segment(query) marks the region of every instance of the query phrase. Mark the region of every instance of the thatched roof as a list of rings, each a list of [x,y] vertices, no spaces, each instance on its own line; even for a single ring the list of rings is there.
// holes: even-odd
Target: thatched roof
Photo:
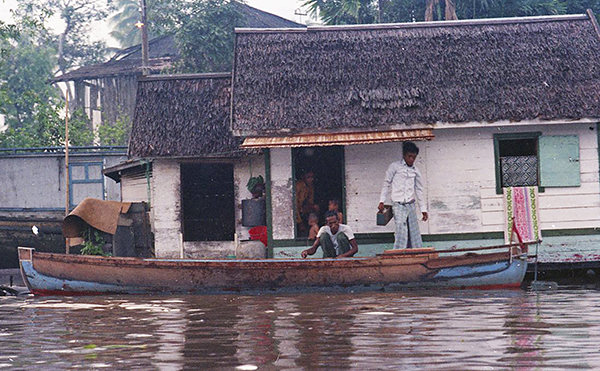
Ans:
[[[243,154],[239,149],[240,139],[232,137],[229,125],[231,80],[229,72],[220,74],[210,74],[163,76],[140,78],[137,95],[135,111],[129,148],[129,156],[138,158],[147,157],[233,157]]]
[[[53,79],[52,82],[94,79],[125,75],[141,75],[141,45],[137,45],[120,50],[106,63],[84,66]],[[156,74],[169,67],[180,57],[180,53],[172,34],[155,38],[149,41],[149,74]],[[241,26],[255,28],[304,28],[305,26],[267,12],[249,6],[241,3],[237,3],[241,18]]]
[[[600,37],[591,16],[573,16],[539,17],[470,21],[454,21],[383,25],[309,27],[305,30],[267,30],[237,29],[234,68],[232,127],[236,134],[255,135],[325,132],[339,130],[380,130],[441,123],[480,122],[600,118]]]

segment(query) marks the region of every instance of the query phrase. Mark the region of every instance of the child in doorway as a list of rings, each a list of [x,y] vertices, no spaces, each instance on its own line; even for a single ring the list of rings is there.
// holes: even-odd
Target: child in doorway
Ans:
[[[328,205],[328,210],[337,212],[338,218],[340,223],[343,223],[343,215],[340,211],[341,206],[339,200],[335,198],[331,199],[330,198]]]
[[[308,219],[309,229],[310,227],[309,232],[308,239],[313,241],[316,239],[318,232],[320,228],[318,224],[319,219],[316,213],[310,213]]]

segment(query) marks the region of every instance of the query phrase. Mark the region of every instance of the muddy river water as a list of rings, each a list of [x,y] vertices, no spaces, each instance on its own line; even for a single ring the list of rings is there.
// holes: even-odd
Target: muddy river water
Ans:
[[[271,294],[253,295],[60,297],[0,297],[0,369],[47,370],[71,369],[178,370],[220,369],[225,370],[343,370],[513,370],[600,369],[600,289],[596,287],[560,287],[551,291],[514,290],[502,291],[451,291]]]

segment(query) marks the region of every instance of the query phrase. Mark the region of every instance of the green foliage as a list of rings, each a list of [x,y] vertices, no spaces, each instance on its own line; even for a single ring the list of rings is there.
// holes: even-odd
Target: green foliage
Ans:
[[[85,113],[81,109],[73,112],[69,118],[69,145],[76,146],[89,146],[93,145],[95,134],[91,127],[91,124]],[[63,139],[65,135],[65,124],[63,119],[60,128],[60,132]]]
[[[128,116],[124,115],[120,115],[117,119],[115,123],[111,125],[107,124],[101,125],[98,129],[97,135],[101,145],[108,146],[127,145],[129,136],[131,131],[131,121]]]
[[[247,188],[251,193],[253,192],[256,185],[260,184],[264,184],[264,178],[261,176],[263,175],[258,175],[258,176],[250,178],[247,183]]]
[[[50,33],[52,37],[47,46],[54,48],[59,69],[63,73],[75,66],[101,62],[105,54],[106,49],[103,42],[91,41],[89,29],[91,22],[104,19],[112,8],[111,1],[105,0],[17,0],[19,5],[15,15],[18,20],[27,18],[35,20],[46,28],[51,22],[57,23],[51,17],[59,17],[62,23],[55,33]]]
[[[123,48],[133,46],[141,43],[141,31],[135,25],[140,19],[139,1],[133,0],[117,0],[116,4],[117,10],[109,19],[109,25],[113,27],[110,35],[118,41]]]
[[[310,13],[314,14],[319,12],[321,19],[327,24],[333,25],[352,24],[360,24],[375,23],[377,20],[377,2],[370,0],[306,0],[303,5],[307,7]]]
[[[431,0],[329,0],[307,0],[303,3],[313,15],[317,11],[322,20],[327,24],[375,23],[381,15],[380,23],[389,23],[423,21],[426,7]],[[463,1],[455,0],[457,19],[490,18],[532,16],[567,14],[583,14],[588,8],[593,9],[596,13],[600,12],[600,0],[467,0]],[[439,19],[443,18],[443,8],[444,1],[439,1],[435,10]]]
[[[103,246],[105,242],[101,236],[98,232],[94,230],[92,235],[92,230],[93,229],[89,228],[84,234],[83,238],[84,238],[83,248],[81,250],[81,255],[90,255],[109,256],[103,252]]]
[[[150,24],[161,33],[170,33],[174,34],[182,54],[182,60],[174,72],[187,72],[191,73],[206,72],[218,72],[230,70],[232,58],[234,38],[234,27],[243,23],[243,17],[239,12],[235,1],[221,0],[194,0],[190,1],[154,0],[149,3],[149,12]]]
[[[44,30],[33,28],[24,21],[20,26],[18,36],[3,42],[2,46],[6,51],[6,56],[0,66],[0,113],[4,114],[6,122],[9,126],[15,129],[35,125],[35,120],[47,114],[47,107],[57,105],[60,101],[60,92],[48,84],[47,80],[53,77],[53,71],[55,64],[55,50],[45,44],[47,36]]]

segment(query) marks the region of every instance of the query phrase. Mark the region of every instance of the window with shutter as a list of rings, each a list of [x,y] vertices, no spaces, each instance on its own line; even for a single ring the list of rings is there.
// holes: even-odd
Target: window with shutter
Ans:
[[[575,187],[581,185],[580,175],[579,138],[574,135],[570,136],[541,136],[539,139],[539,157],[540,187]]]
[[[494,135],[494,144],[496,168],[496,192],[501,195],[503,187],[520,186],[539,186],[541,191],[544,187],[574,187],[580,185],[579,148],[579,140],[577,136],[543,136],[538,132],[531,133],[501,134]]]

